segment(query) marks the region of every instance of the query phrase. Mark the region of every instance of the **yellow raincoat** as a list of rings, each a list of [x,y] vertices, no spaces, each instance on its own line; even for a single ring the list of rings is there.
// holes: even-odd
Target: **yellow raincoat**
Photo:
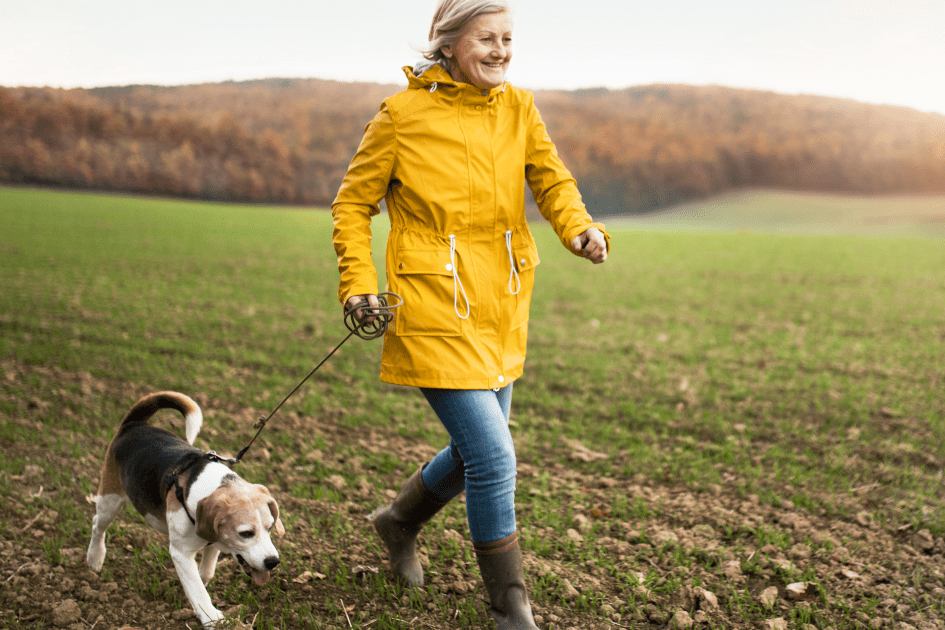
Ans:
[[[530,300],[538,254],[525,217],[523,180],[527,181],[542,213],[569,251],[571,240],[593,226],[605,230],[587,214],[575,182],[559,158],[530,93],[507,84],[487,91],[455,80],[437,64],[418,77],[407,66],[408,88],[384,101],[378,114],[369,124],[333,204],[333,239],[341,276],[338,296],[343,305],[351,296],[378,293],[377,276],[371,257],[371,217],[379,213],[379,200],[385,198],[391,225],[386,252],[387,288],[404,299],[385,335],[380,380],[410,386],[456,389],[494,389],[508,384],[523,374]]]

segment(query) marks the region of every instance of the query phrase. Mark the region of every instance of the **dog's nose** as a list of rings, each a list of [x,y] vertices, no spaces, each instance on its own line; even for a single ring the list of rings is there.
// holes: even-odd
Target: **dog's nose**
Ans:
[[[281,561],[279,557],[269,557],[264,560],[264,565],[267,571],[270,571],[280,564]]]

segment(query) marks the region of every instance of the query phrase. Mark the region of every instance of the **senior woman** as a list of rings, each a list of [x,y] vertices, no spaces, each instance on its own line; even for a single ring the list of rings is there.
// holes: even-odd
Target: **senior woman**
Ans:
[[[529,92],[510,86],[504,79],[511,58],[512,11],[505,0],[439,0],[424,57],[414,68],[405,67],[408,89],[385,100],[366,130],[332,207],[334,223],[333,240],[340,271],[339,301],[365,319],[371,316],[357,307],[377,304],[377,275],[371,259],[371,217],[379,213],[379,199],[385,198],[391,227],[386,248],[387,287],[404,298],[385,334],[380,380],[419,388],[449,433],[451,443],[410,477],[391,504],[373,513],[374,526],[389,551],[391,571],[411,585],[423,585],[423,574],[414,543],[421,526],[464,489],[470,534],[491,604],[490,611],[500,629],[536,629],[526,591],[517,536],[514,501],[516,458],[508,422],[514,381],[523,373],[530,303],[538,254],[524,212],[524,181],[528,184],[541,211],[565,247],[597,264],[606,261],[610,237],[588,216],[575,182],[559,158]]]

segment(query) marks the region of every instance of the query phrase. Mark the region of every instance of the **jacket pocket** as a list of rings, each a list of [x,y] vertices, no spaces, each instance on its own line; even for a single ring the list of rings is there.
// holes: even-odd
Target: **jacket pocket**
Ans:
[[[529,318],[530,301],[534,284],[534,270],[540,261],[538,256],[537,249],[533,243],[529,242],[525,245],[512,248],[513,259],[521,287],[517,293],[515,310],[510,321],[510,330],[514,330],[526,324]]]
[[[401,336],[460,336],[463,323],[454,310],[454,287],[453,268],[448,251],[428,250],[407,250],[398,252],[395,256],[395,266],[391,290],[403,297],[405,305],[397,310],[396,335]]]
[[[526,271],[532,270],[540,263],[536,247],[530,244],[526,246],[513,248],[513,255],[517,271],[520,273]]]

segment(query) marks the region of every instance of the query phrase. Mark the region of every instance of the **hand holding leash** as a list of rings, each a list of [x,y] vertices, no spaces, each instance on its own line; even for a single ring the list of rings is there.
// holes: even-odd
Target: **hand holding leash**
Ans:
[[[383,335],[386,331],[388,323],[393,320],[393,310],[397,308],[403,304],[403,298],[393,293],[386,292],[376,295],[370,294],[351,297],[346,301],[344,319],[346,327],[353,333],[366,340],[374,339]],[[389,297],[396,298],[397,302],[392,305],[387,301]]]

